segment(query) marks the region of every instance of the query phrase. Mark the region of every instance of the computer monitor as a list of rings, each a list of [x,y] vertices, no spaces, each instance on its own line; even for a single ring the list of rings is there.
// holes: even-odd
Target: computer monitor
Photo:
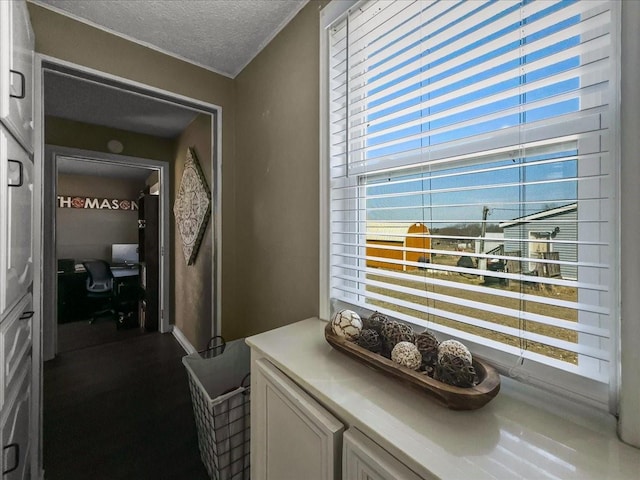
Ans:
[[[138,244],[112,244],[112,258],[111,260],[113,264],[135,264],[139,262],[138,248]]]

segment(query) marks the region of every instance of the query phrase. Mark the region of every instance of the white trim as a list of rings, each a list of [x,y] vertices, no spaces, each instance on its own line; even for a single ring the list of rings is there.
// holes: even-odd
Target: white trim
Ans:
[[[329,264],[330,260],[329,249],[330,242],[329,213],[330,192],[329,183],[329,107],[328,56],[329,52],[328,43],[328,34],[325,29],[328,24],[324,23],[329,17],[327,9],[335,8],[336,1],[334,0],[320,12],[319,65],[319,169],[319,281],[319,318],[328,320],[330,316],[330,269]]]
[[[300,0],[298,5],[280,24],[267,38],[263,40],[254,54],[230,77],[235,79],[263,50],[288,24],[301,10],[305,7],[309,0]]]
[[[80,79],[106,84],[112,87],[124,89],[131,93],[142,94],[155,100],[185,107],[198,112],[211,115],[214,126],[211,132],[216,134],[212,138],[212,178],[216,179],[216,190],[215,224],[214,251],[212,255],[212,270],[216,276],[213,281],[212,294],[218,294],[213,297],[216,304],[212,311],[212,333],[216,335],[221,333],[222,313],[222,288],[221,284],[222,274],[222,184],[222,106],[206,102],[121,77],[43,54],[37,54],[39,61],[38,68],[51,70],[57,73],[67,73],[70,69]],[[167,273],[164,278],[165,282],[169,286],[170,278]]]
[[[195,348],[186,337],[183,333],[177,326],[173,325],[171,332],[175,338],[185,351],[187,355],[188,354],[197,353],[197,351]]]
[[[49,56],[35,53],[34,62],[34,77],[37,90],[34,96],[34,142],[35,191],[33,196],[40,199],[33,217],[40,219],[34,227],[34,235],[42,238],[43,206],[42,200],[44,177],[44,140],[42,134],[44,126],[44,118],[43,77],[45,68],[65,70],[72,70],[86,76],[92,76],[101,80],[105,83],[119,85],[128,90],[142,92],[155,99],[167,101],[211,115],[216,124],[216,137],[211,141],[218,142],[212,151],[214,168],[217,173],[218,196],[216,209],[219,215],[214,220],[217,233],[221,231],[221,221],[222,201],[221,197],[222,175],[222,107],[172,92],[154,87]],[[42,285],[44,273],[41,266],[35,273],[34,280],[39,281],[34,287],[34,292],[40,295],[33,300],[40,310],[39,318],[34,325],[34,372],[32,412],[37,412],[32,429],[32,438],[34,442],[31,471],[44,477],[43,469],[42,396],[42,320],[44,312]],[[214,251],[212,262],[218,260],[214,281],[217,285],[216,294],[221,295],[221,236],[218,236]],[[221,320],[221,296],[214,299],[217,305],[211,321],[219,327]],[[167,268],[163,277],[167,287],[167,294],[170,294],[170,276]],[[36,260],[41,253],[43,247],[41,243],[35,252]],[[170,248],[170,236],[165,248]],[[173,327],[169,325],[168,331],[172,331]]]
[[[30,462],[33,475],[42,480],[44,479],[43,460],[43,377],[42,373],[43,355],[43,321],[44,315],[43,296],[43,264],[44,258],[43,247],[43,205],[44,166],[42,161],[44,142],[43,136],[44,126],[44,109],[42,77],[39,73],[39,57],[34,53],[34,62],[33,123],[34,178],[33,189],[33,259],[34,270],[32,287],[34,315],[32,327],[32,384],[30,438],[33,439]]]
[[[212,309],[213,316],[212,321],[212,328],[211,337],[222,335],[222,221],[222,190],[223,186],[222,179],[222,122],[223,114],[222,109],[218,109],[217,115],[212,115],[212,167],[213,174],[212,183],[215,187],[212,198],[215,202],[214,210],[213,239],[214,244],[212,248],[212,272],[215,272],[212,282],[212,291],[213,295],[212,300],[215,304]]]
[[[170,177],[169,173],[170,167],[169,162],[84,150],[72,148],[45,145],[45,154],[50,154],[52,158],[47,158],[45,164],[53,166],[55,175],[47,179],[43,177],[43,181],[51,181],[53,197],[49,199],[48,205],[55,204],[55,184],[57,177],[57,170],[58,158],[72,159],[72,160],[114,164],[116,165],[135,166],[158,171],[161,192],[159,210],[162,216],[159,228],[160,244],[161,258],[159,262],[160,271],[159,278],[160,287],[159,308],[160,318],[158,322],[159,332],[164,333],[170,331],[170,287],[171,257],[165,253],[169,250],[171,237],[170,220]],[[45,359],[51,359],[57,351],[57,337],[51,344],[47,343],[47,348],[53,346],[53,351],[45,349]],[[57,315],[51,315],[52,329],[56,331]],[[56,214],[55,207],[51,213],[55,223]],[[50,308],[56,311],[55,305],[49,304]],[[55,269],[51,272],[51,276],[55,274]],[[52,240],[55,245],[55,235]]]
[[[90,20],[83,18],[54,6],[44,3],[39,0],[26,0],[30,3],[34,4],[83,24],[85,24],[94,28],[136,44],[143,46],[157,52],[203,69],[222,76],[233,79],[235,75],[225,72],[220,71],[212,67],[187,58],[180,55],[139,39],[137,39],[128,35],[98,24]]]
[[[320,47],[319,84],[319,158],[319,223],[319,319],[328,320],[331,313],[330,302],[330,209],[329,158],[330,144],[329,131],[328,127],[330,110],[329,99],[329,84],[327,80],[329,73],[329,42],[327,29],[360,0],[333,0],[320,11],[320,20],[319,43]]]
[[[620,266],[618,281],[620,286],[619,335],[620,352],[619,413],[618,433],[622,441],[640,448],[640,375],[637,370],[640,363],[640,351],[638,347],[640,340],[640,323],[637,318],[640,307],[640,297],[637,292],[640,281],[640,266],[637,253],[637,242],[640,235],[640,217],[637,210],[640,203],[640,190],[637,185],[640,174],[640,165],[637,161],[637,153],[640,148],[640,140],[638,136],[640,129],[640,94],[637,87],[637,80],[640,75],[640,67],[637,60],[640,49],[640,33],[637,26],[640,21],[640,4],[636,2],[621,2],[621,60],[618,65],[622,67],[620,78],[621,96],[615,99],[620,108],[619,158],[621,171],[618,181],[620,195],[618,201],[620,216],[620,246],[618,262]]]
[[[351,8],[361,0],[334,0],[324,7],[320,13],[320,23],[321,35],[323,35],[322,31],[326,29]]]

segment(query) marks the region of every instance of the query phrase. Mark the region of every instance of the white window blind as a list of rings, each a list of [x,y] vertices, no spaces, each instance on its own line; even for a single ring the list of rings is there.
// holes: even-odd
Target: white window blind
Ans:
[[[376,310],[463,342],[510,374],[563,389],[602,405],[608,404],[613,375],[615,275],[611,268],[616,231],[614,190],[616,171],[612,147],[612,93],[616,83],[612,1],[385,1],[361,1],[327,30],[328,34],[329,277],[331,301],[370,312]]]

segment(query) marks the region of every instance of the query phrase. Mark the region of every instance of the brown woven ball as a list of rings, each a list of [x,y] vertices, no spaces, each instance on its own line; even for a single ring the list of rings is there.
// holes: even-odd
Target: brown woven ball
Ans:
[[[370,329],[363,329],[360,334],[356,342],[360,346],[372,352],[377,353],[381,351],[382,347],[382,343],[379,334],[375,330],[368,328]]]
[[[363,320],[363,324],[365,329],[370,329],[375,330],[379,335],[384,324],[389,322],[389,319],[385,315],[381,313],[376,311],[368,318]]]
[[[412,328],[405,324],[395,321],[389,321],[383,325],[380,334],[381,335],[384,349],[390,353],[396,344],[403,341],[414,343],[415,339],[415,335]]]
[[[470,387],[477,384],[477,376],[474,367],[464,358],[445,353],[441,356],[439,362],[435,365],[434,378],[448,384],[459,387]]]
[[[427,367],[433,367],[437,362],[439,340],[428,330],[416,335],[415,343],[422,356],[422,369],[427,371]]]

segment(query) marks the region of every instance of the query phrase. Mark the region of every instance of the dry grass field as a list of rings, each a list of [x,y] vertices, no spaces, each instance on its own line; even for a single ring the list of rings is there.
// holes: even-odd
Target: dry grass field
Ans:
[[[574,310],[547,304],[544,300],[551,297],[568,301],[577,301],[577,289],[557,286],[547,287],[541,285],[511,281],[507,284],[492,283],[486,286],[490,293],[475,292],[449,287],[426,284],[428,292],[450,296],[483,303],[487,308],[480,309],[464,306],[457,303],[429,300],[428,293],[420,295],[413,295],[373,286],[368,286],[366,290],[406,301],[526,331],[540,334],[571,342],[577,342],[577,333],[573,331],[499,314],[491,310],[491,306],[495,305],[553,317],[569,321],[577,321],[577,314]],[[384,302],[371,299],[371,303],[396,310],[436,324],[441,324],[560,360],[576,364],[578,359],[575,353],[522,339],[517,336],[508,335],[454,321],[429,313],[424,313],[408,308],[388,305]],[[463,284],[483,285],[483,276],[440,273],[434,270],[419,270],[409,273],[416,276],[416,280],[400,280],[373,274],[367,275],[370,279],[425,290],[425,283],[420,279],[426,276]],[[528,301],[502,297],[499,293],[504,290],[529,294],[540,298],[540,302]],[[453,255],[443,255],[436,258],[434,263],[455,264],[458,257]],[[491,295],[490,291],[495,291],[496,295]]]

